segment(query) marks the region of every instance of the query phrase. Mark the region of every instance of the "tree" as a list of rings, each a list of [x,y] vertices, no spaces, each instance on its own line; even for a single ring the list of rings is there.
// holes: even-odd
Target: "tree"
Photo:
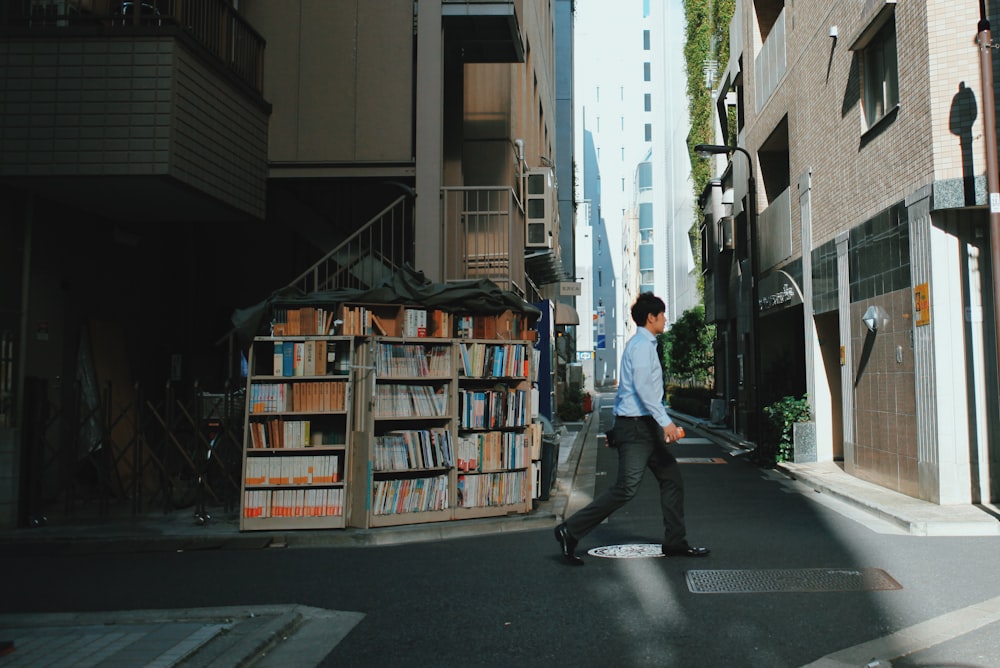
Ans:
[[[661,336],[664,367],[667,373],[673,376],[703,381],[712,377],[714,360],[713,347],[716,333],[714,324],[706,324],[704,306],[699,304],[683,313],[679,319]]]

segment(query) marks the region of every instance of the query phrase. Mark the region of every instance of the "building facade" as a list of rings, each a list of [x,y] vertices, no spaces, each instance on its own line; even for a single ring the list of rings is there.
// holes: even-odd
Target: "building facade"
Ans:
[[[716,92],[719,127],[718,144],[740,147],[717,159],[719,177],[703,193],[706,311],[720,331],[716,385],[730,409],[727,417],[735,430],[752,438],[761,408],[786,396],[808,397],[815,423],[816,441],[795,450],[798,461],[842,461],[846,472],[898,492],[940,504],[992,502],[998,497],[997,373],[990,258],[991,239],[986,188],[988,143],[997,138],[984,116],[984,96],[994,99],[992,78],[983,79],[983,61],[995,62],[995,48],[982,59],[976,41],[980,18],[976,3],[867,1],[845,2],[750,0],[738,2],[729,34],[731,54]]]
[[[24,524],[52,499],[85,502],[82,486],[115,496],[143,488],[148,467],[130,469],[141,409],[166,385],[186,391],[229,391],[239,380],[240,351],[233,347],[231,314],[285,287],[373,286],[407,263],[435,282],[487,278],[530,302],[556,297],[563,272],[554,167],[557,163],[556,32],[557,0],[381,0],[377,3],[244,0],[142,2],[142,12],[116,0],[63,0],[59,2],[0,2],[0,182],[4,244],[2,316],[4,382],[0,469],[0,525]],[[532,174],[543,187],[531,228],[525,209]],[[103,434],[94,415],[113,414],[118,433]],[[100,452],[114,451],[112,471]]]
[[[612,240],[619,239],[613,262],[616,279],[615,307],[595,290],[595,310],[604,309],[605,339],[620,347],[633,331],[628,312],[639,292],[651,291],[665,299],[668,322],[675,322],[682,313],[700,302],[691,234],[699,219],[691,189],[690,164],[684,147],[689,130],[686,97],[676,93],[684,82],[683,61],[675,56],[682,47],[684,19],[682,3],[634,0],[618,5],[596,2],[581,3],[581,36],[577,39],[594,47],[581,51],[578,86],[583,130],[594,143],[594,164],[583,163],[582,168],[599,170],[592,178],[582,176],[585,200],[597,203],[596,211]],[[596,350],[598,366],[607,367],[609,354]],[[606,316],[613,307],[617,317]],[[596,184],[600,190],[599,199],[594,193]]]

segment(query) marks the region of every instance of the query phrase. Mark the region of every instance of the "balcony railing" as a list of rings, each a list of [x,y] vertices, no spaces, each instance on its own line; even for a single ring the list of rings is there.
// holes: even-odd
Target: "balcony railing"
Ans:
[[[760,271],[763,272],[791,256],[791,198],[790,189],[786,189],[775,198],[766,209],[760,213],[758,219],[760,246]]]
[[[140,3],[116,0],[0,0],[0,30],[34,34],[58,29],[63,34],[78,36],[90,34],[106,38],[117,34],[111,29],[150,32],[178,30],[188,35],[240,79],[250,85],[257,94],[262,92],[265,41],[227,0],[146,0]]]
[[[445,280],[489,279],[501,288],[515,293],[522,297],[526,295],[523,233],[525,221],[524,211],[513,189],[506,187],[479,188],[471,187],[443,187],[443,210],[444,248]]]
[[[786,42],[785,19],[786,14],[783,9],[778,16],[760,51],[755,58],[754,66],[756,109],[759,112],[775,90],[786,70]]]

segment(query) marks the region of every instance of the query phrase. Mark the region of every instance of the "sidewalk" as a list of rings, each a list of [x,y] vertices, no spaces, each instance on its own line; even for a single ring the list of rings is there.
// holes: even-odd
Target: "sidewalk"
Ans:
[[[790,477],[801,482],[816,491],[852,505],[894,525],[908,534],[926,536],[1000,536],[1000,512],[994,505],[940,505],[914,498],[862,480],[846,473],[841,464],[834,462],[799,463],[782,462],[777,468]],[[741,450],[744,444],[731,432],[689,416],[676,415],[677,422],[703,429],[708,436],[734,450]]]
[[[360,620],[361,614],[291,605],[92,613],[0,614],[0,641],[13,640],[13,651],[0,659],[3,666],[69,665],[78,666],[231,666],[252,664],[256,666],[316,665]],[[266,547],[354,547],[436,541],[479,535],[550,528],[589,501],[593,493],[602,426],[599,411],[579,423],[561,427],[556,479],[549,497],[527,515],[361,530],[262,532],[241,532],[235,512],[215,517],[201,526],[186,512],[112,522],[43,527],[0,532],[0,551],[10,554],[68,554],[216,549],[258,549]],[[812,490],[851,505],[915,535],[952,536],[1000,535],[1000,522],[990,509],[976,506],[939,506],[898,494],[847,475],[835,462],[781,465],[778,470]],[[739,456],[747,451],[731,433],[687,416],[675,414],[675,420]]]
[[[291,605],[202,608],[185,610],[152,610],[94,613],[0,614],[0,664],[7,668],[49,665],[113,668],[155,667],[216,668],[251,664],[259,668],[317,665],[364,616],[358,613]],[[240,532],[237,513],[216,514],[203,526],[186,512],[68,525],[53,525],[0,532],[0,552],[44,555],[221,549],[258,549],[268,547],[353,547],[401,544],[554,527],[563,515],[584,444],[596,434],[598,419],[561,425],[556,480],[548,498],[527,515],[487,518],[408,526],[328,531]],[[13,650],[4,656],[3,641],[13,641]]]

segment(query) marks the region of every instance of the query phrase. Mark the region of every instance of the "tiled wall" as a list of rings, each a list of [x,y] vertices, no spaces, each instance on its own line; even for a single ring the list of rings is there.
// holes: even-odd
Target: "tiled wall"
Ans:
[[[918,496],[916,425],[916,404],[912,334],[913,314],[908,255],[908,226],[900,221],[895,207],[888,217],[881,215],[851,232],[851,340],[854,386],[855,420],[854,455],[855,475],[910,496]],[[884,314],[876,333],[870,333],[863,323],[863,316],[870,306],[877,306]]]

